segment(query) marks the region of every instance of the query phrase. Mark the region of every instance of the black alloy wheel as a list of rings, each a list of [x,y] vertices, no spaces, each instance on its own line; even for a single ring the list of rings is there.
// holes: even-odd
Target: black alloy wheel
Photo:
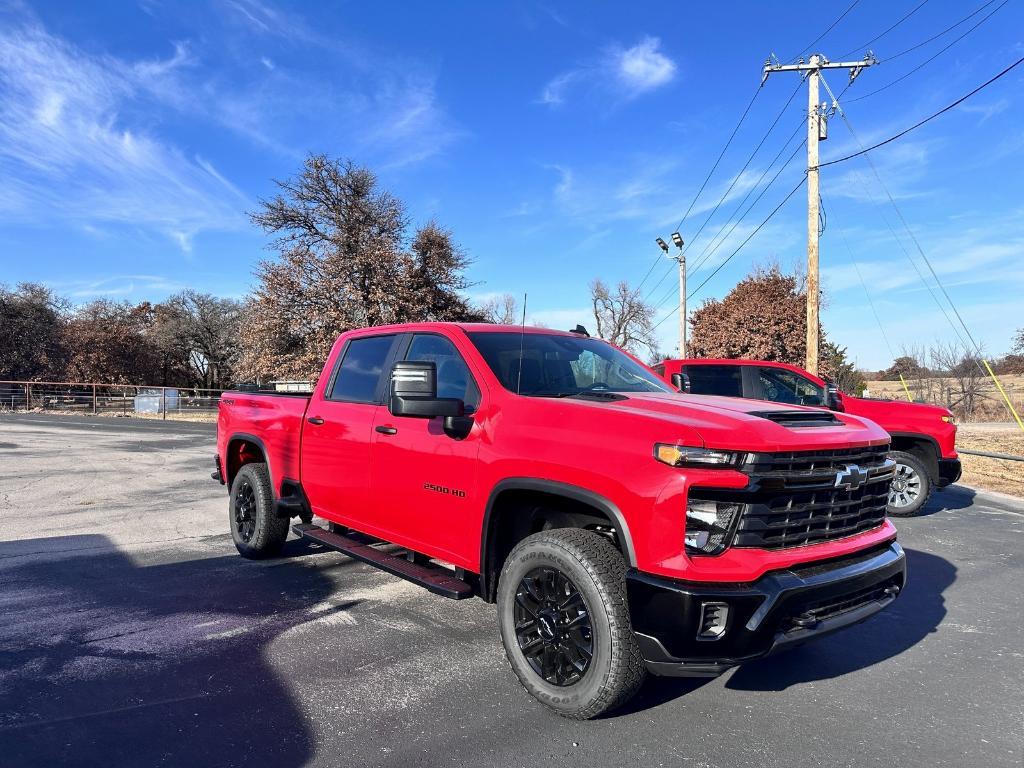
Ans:
[[[239,538],[246,543],[250,542],[256,529],[257,500],[255,492],[251,484],[247,481],[243,481],[236,490],[234,501],[234,516]]]
[[[593,631],[590,612],[582,595],[576,585],[561,571],[550,567],[532,569],[521,580],[516,591],[514,613],[516,639],[520,650],[532,669],[547,682],[560,687],[570,686],[582,680],[588,669],[593,655]]]

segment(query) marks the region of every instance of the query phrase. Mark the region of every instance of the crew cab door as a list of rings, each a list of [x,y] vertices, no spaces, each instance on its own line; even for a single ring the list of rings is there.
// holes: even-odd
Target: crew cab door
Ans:
[[[480,529],[483,505],[476,483],[480,428],[476,425],[461,439],[446,435],[443,418],[393,417],[385,404],[376,416],[371,477],[371,494],[375,518],[380,528],[389,532],[388,539],[460,566],[471,566],[480,546]],[[481,404],[481,390],[464,357],[448,337],[433,333],[417,333],[406,336],[397,359],[434,362],[437,370],[438,397],[463,399],[467,416],[474,414]]]
[[[324,518],[359,528],[369,516],[369,483],[373,428],[378,412],[382,407],[388,372],[401,335],[392,334],[363,336],[350,339],[341,351],[328,381],[314,393],[307,409],[301,443],[301,482],[314,513]]]
[[[681,372],[688,376],[690,384],[690,394],[711,395],[727,397],[752,397],[755,375],[749,366],[722,364],[690,364],[682,367]]]
[[[808,378],[788,369],[771,366],[747,366],[758,374],[754,385],[754,390],[748,397],[782,403],[807,406],[826,407],[826,389]]]

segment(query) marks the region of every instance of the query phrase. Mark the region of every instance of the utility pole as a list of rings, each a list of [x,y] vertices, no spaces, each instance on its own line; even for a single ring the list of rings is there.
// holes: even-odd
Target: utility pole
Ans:
[[[772,72],[792,71],[804,73],[808,84],[807,183],[808,203],[807,230],[807,303],[806,369],[817,376],[818,370],[820,323],[819,319],[820,297],[819,270],[819,224],[820,208],[818,143],[827,138],[827,106],[819,102],[819,88],[821,69],[849,69],[850,84],[865,67],[879,63],[869,51],[861,62],[831,62],[821,54],[812,54],[806,63],[801,56],[796,64],[781,64],[770,59],[764,64],[762,84]]]
[[[677,262],[679,273],[679,293],[680,297],[679,310],[679,358],[685,358],[687,345],[686,312],[686,264],[684,250],[684,242],[679,232],[675,232],[670,236],[674,244],[678,249],[678,255],[669,257],[669,245],[659,236],[656,241],[667,257]]]

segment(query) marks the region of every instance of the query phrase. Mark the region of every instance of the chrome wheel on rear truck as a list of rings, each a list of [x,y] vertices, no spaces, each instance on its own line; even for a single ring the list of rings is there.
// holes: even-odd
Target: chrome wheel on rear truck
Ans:
[[[917,455],[901,451],[892,451],[889,456],[896,462],[894,477],[890,485],[887,503],[887,513],[892,516],[905,517],[916,515],[927,501],[933,489],[933,482],[923,462]]]

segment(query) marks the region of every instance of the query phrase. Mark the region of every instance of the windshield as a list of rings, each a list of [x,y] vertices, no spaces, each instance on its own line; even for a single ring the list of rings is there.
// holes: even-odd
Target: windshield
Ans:
[[[653,373],[613,346],[596,339],[536,333],[475,332],[468,335],[491,369],[506,389],[528,396],[564,397],[590,393],[633,392],[675,392]]]

